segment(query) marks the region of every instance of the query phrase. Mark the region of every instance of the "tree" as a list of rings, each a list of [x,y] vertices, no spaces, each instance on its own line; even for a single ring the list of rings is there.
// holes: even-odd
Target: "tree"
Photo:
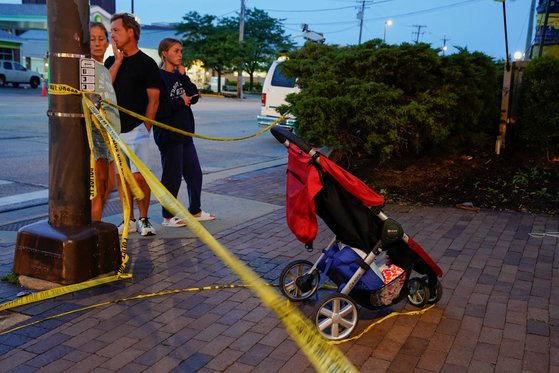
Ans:
[[[244,38],[241,49],[243,68],[250,76],[250,89],[253,89],[254,74],[256,71],[266,69],[274,59],[277,53],[284,50],[288,51],[294,48],[294,44],[285,33],[282,23],[283,19],[276,19],[271,17],[263,10],[254,8],[247,10],[244,31]],[[229,17],[222,20],[221,24],[226,25],[231,28],[239,29],[239,21],[238,17]]]
[[[236,30],[229,22],[218,21],[216,16],[210,15],[201,15],[196,12],[189,12],[183,17],[183,21],[177,27],[177,35],[183,35],[183,42],[185,49],[183,57],[185,64],[190,65],[197,60],[201,60],[206,68],[210,68],[218,73],[218,92],[221,92],[221,78],[222,74],[233,69],[240,59],[240,51],[238,45],[238,26]]]

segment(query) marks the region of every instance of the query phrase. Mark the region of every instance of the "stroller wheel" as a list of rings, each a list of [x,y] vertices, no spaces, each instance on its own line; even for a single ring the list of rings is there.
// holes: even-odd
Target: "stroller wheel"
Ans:
[[[439,302],[442,297],[443,293],[443,288],[442,283],[438,280],[437,279],[436,290],[435,294],[430,294],[430,298],[428,299],[428,303],[431,304],[435,304]],[[431,293],[432,293],[431,289],[430,292]]]
[[[423,307],[427,302],[430,296],[429,293],[429,288],[426,283],[426,282],[419,278],[413,278],[408,281],[407,287],[408,291],[408,300],[411,305],[418,307]]]
[[[339,293],[335,293],[329,295],[317,303],[313,312],[315,323],[321,335],[330,340],[341,340],[347,338],[354,330],[359,320],[357,307],[355,303],[349,296]]]
[[[319,282],[319,273],[317,269],[312,273],[308,273],[314,264],[306,260],[295,260],[287,265],[280,274],[279,283],[281,292],[289,299],[293,301],[301,301],[310,298],[317,290]]]

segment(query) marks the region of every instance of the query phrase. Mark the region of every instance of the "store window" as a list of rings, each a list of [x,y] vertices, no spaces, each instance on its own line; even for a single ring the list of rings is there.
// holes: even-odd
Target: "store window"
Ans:
[[[0,48],[0,60],[13,60],[14,58],[13,52],[14,50],[10,48]]]

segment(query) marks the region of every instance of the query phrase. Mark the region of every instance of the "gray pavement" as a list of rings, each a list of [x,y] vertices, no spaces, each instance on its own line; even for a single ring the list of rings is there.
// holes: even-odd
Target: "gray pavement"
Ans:
[[[363,372],[389,371],[396,372],[559,372],[559,269],[558,242],[556,237],[533,238],[529,232],[559,232],[559,217],[483,210],[478,213],[443,207],[413,207],[390,205],[384,211],[403,225],[406,231],[422,244],[443,270],[444,296],[436,307],[420,316],[398,316],[379,324],[361,338],[337,347]],[[227,289],[170,295],[118,303],[42,322],[0,337],[0,371],[108,371],[299,372],[312,371],[311,365],[286,332],[278,318],[247,289]],[[219,217],[219,221],[204,223],[216,238],[267,281],[274,284],[287,261],[294,259],[316,259],[320,252],[307,253],[285,225],[285,166],[279,162],[262,167],[231,170],[205,179],[203,206]],[[0,314],[4,320],[31,321],[88,305],[143,293],[208,285],[240,283],[239,279],[205,246],[182,229],[160,228],[157,236],[150,238],[131,237],[129,250],[131,279],[26,306]],[[403,302],[380,312],[361,309],[357,333],[390,311],[416,310]],[[10,267],[14,244],[0,244],[0,271]],[[331,238],[331,234],[322,223],[314,247],[324,247]],[[6,300],[22,289],[0,282],[0,298]],[[299,306],[304,314],[310,315],[313,300]]]

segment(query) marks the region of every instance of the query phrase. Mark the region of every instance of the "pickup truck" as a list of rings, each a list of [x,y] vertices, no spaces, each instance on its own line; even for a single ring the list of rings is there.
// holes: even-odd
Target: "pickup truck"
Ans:
[[[28,84],[34,89],[38,87],[41,83],[41,75],[34,71],[27,69],[19,63],[14,61],[2,60],[0,63],[0,86],[3,86],[7,83],[11,83],[14,87],[18,87],[20,83],[21,84]]]

